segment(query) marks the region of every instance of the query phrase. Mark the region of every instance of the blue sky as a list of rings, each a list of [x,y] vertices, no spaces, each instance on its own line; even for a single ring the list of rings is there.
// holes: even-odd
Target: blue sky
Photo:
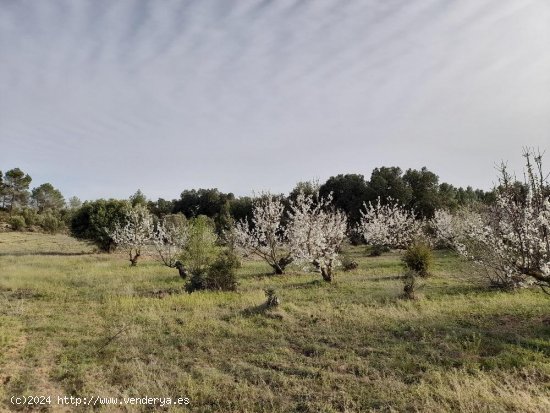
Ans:
[[[139,187],[150,197],[175,198],[186,188],[215,187],[241,195],[264,189],[286,193],[297,181],[315,178],[322,180],[339,173],[370,173],[375,166],[428,167],[449,183],[489,188],[495,177],[494,164],[505,158],[520,173],[522,146],[528,145],[550,150],[550,3],[546,0],[312,0],[197,0],[191,1],[67,0],[0,0],[0,171],[18,166],[31,174],[36,185],[49,180],[67,196],[75,195],[85,199],[100,197],[128,197]]]

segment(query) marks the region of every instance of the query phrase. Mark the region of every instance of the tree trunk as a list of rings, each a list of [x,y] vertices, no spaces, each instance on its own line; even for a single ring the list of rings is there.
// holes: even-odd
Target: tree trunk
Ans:
[[[140,256],[140,253],[136,253],[135,255],[130,254],[130,257],[131,267],[137,266],[137,263]]]
[[[175,268],[177,268],[179,275],[182,279],[186,279],[188,275],[187,271],[184,266],[180,261],[177,261],[175,264]]]
[[[332,280],[332,268],[328,267],[322,267],[321,269],[321,273],[323,280],[327,282],[331,282]]]
[[[271,265],[273,269],[275,274],[279,275],[284,274],[284,268],[282,268],[277,264],[273,264]]]

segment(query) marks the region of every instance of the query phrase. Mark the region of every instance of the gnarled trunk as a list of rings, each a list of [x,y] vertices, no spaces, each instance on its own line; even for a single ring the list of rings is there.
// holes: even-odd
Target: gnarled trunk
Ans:
[[[277,264],[273,264],[271,265],[273,269],[275,274],[279,275],[284,274],[284,268],[282,268]]]
[[[130,266],[132,267],[137,266],[137,263],[140,256],[140,251],[137,251],[134,255],[130,250],[129,256],[130,254]]]
[[[186,279],[188,275],[188,273],[184,266],[180,261],[176,261],[175,265],[174,266],[178,271],[179,272],[179,276],[183,279]]]
[[[330,267],[323,267],[325,266],[321,267],[321,273],[323,280],[327,282],[331,282],[332,280],[332,268]]]
[[[279,260],[272,264],[270,264],[276,274],[279,275],[284,274],[284,272],[286,268],[293,260],[291,256],[286,256],[279,259]]]

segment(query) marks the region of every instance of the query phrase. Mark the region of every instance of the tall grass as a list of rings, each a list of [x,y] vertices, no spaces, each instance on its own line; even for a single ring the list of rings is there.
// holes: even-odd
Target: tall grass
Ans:
[[[354,271],[338,273],[334,284],[323,283],[318,273],[305,273],[296,267],[285,276],[269,276],[270,268],[260,261],[245,261],[238,275],[238,292],[215,293],[209,292],[184,293],[177,272],[148,259],[131,269],[123,256],[94,253],[94,248],[62,235],[4,233],[0,235],[0,389],[1,409],[14,410],[7,400],[12,395],[26,394],[122,396],[190,397],[191,403],[186,410],[201,412],[362,412],[367,411],[494,412],[501,411],[550,412],[550,300],[537,290],[506,293],[486,289],[465,264],[449,252],[436,252],[433,273],[422,291],[422,299],[412,302],[401,300],[400,255],[395,253],[372,258],[362,246],[347,251],[360,265]],[[266,288],[275,288],[281,304],[273,309],[264,307]]]

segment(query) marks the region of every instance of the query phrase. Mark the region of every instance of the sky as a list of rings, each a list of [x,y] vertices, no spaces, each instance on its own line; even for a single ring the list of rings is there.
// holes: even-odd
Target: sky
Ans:
[[[0,171],[19,166],[33,177],[33,186],[49,181],[69,198],[130,197],[139,187],[149,198],[177,198],[183,189],[214,187],[243,196],[257,191],[289,192],[298,181],[327,178],[340,173],[359,173],[369,177],[373,167],[400,166],[403,170],[425,166],[439,175],[442,182],[489,189],[496,180],[495,164],[506,159],[512,169],[521,174],[523,146],[533,146],[548,151],[546,165],[550,165],[550,2],[546,0],[189,0],[174,1],[84,0],[0,0]]]

